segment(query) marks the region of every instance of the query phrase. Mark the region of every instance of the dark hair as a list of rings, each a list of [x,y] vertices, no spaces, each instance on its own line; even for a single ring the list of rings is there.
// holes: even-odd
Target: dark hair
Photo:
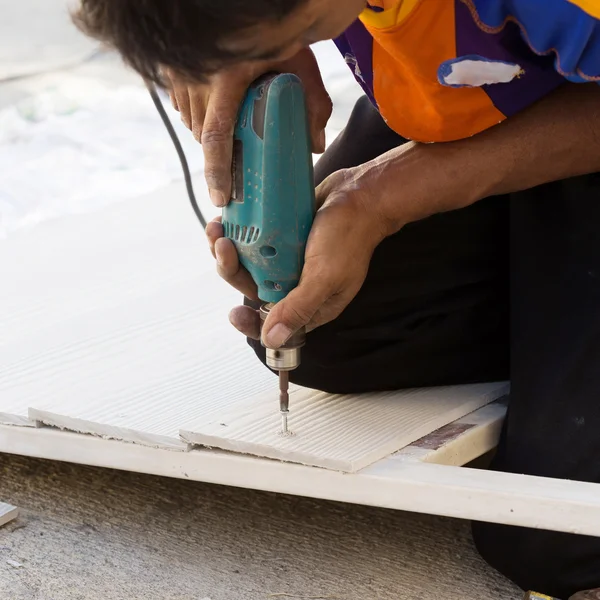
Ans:
[[[161,67],[169,67],[182,76],[201,81],[217,70],[244,58],[230,51],[225,51],[220,44],[225,37],[233,37],[238,33],[264,22],[280,21],[307,0],[80,0],[80,4],[72,16],[77,27],[86,34],[119,51],[126,62],[146,79],[162,84]]]

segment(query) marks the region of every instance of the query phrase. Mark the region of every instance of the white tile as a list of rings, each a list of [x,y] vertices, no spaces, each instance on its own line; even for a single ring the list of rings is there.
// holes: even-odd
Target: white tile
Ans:
[[[191,443],[215,448],[348,472],[355,472],[407,446],[427,434],[462,417],[504,395],[509,387],[505,382],[464,386],[444,387],[360,395],[332,395],[305,389],[296,390],[290,396],[290,429],[293,435],[285,436],[280,435],[280,418],[272,394],[264,394],[250,406],[240,406],[232,411],[224,410],[209,421],[202,421],[182,429],[182,437]]]

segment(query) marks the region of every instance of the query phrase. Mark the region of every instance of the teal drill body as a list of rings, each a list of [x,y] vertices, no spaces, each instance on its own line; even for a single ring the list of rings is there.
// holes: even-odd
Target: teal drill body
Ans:
[[[304,90],[299,78],[291,74],[265,75],[254,83],[247,92],[239,113],[233,140],[232,199],[223,211],[224,235],[235,243],[241,264],[246,268],[257,285],[259,298],[264,303],[260,310],[261,324],[265,321],[272,307],[284,298],[298,285],[304,264],[305,249],[316,210],[311,144]],[[288,436],[289,373],[300,365],[301,351],[306,339],[305,330],[300,330],[279,349],[266,349],[266,361],[268,366],[279,373],[279,403],[282,420],[282,433]]]
[[[258,288],[258,296],[264,302],[275,303],[281,300],[298,285],[304,262],[304,251],[315,213],[315,198],[310,138],[303,86],[299,78],[290,74],[264,76],[249,88],[240,110],[234,136],[233,163],[233,189],[231,202],[223,211],[224,234],[234,242],[242,265],[249,271]]]

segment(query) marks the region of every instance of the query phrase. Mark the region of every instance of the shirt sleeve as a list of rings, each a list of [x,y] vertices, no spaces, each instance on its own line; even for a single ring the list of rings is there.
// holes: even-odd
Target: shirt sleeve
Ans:
[[[569,81],[580,83],[594,81],[600,83],[600,0],[460,0],[470,7],[474,17],[481,28],[492,33],[500,32],[510,21],[516,23],[520,28],[523,38],[534,53],[541,55],[553,55],[555,70]]]

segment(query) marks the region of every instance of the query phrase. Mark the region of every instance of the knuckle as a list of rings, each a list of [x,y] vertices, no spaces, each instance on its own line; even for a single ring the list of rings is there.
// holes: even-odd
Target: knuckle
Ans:
[[[305,307],[296,305],[288,305],[284,311],[283,320],[295,326],[301,326],[307,323],[312,319],[313,313]]]
[[[227,169],[223,169],[221,164],[212,164],[207,161],[205,167],[204,172],[204,176],[210,187],[219,190],[223,187],[226,178],[228,173]]]
[[[192,128],[192,133],[194,138],[197,142],[201,142],[202,140],[203,129],[202,125],[193,124],[195,125]]]
[[[228,128],[210,126],[205,124],[201,133],[201,141],[203,145],[220,145],[229,142],[231,137],[232,133]]]

